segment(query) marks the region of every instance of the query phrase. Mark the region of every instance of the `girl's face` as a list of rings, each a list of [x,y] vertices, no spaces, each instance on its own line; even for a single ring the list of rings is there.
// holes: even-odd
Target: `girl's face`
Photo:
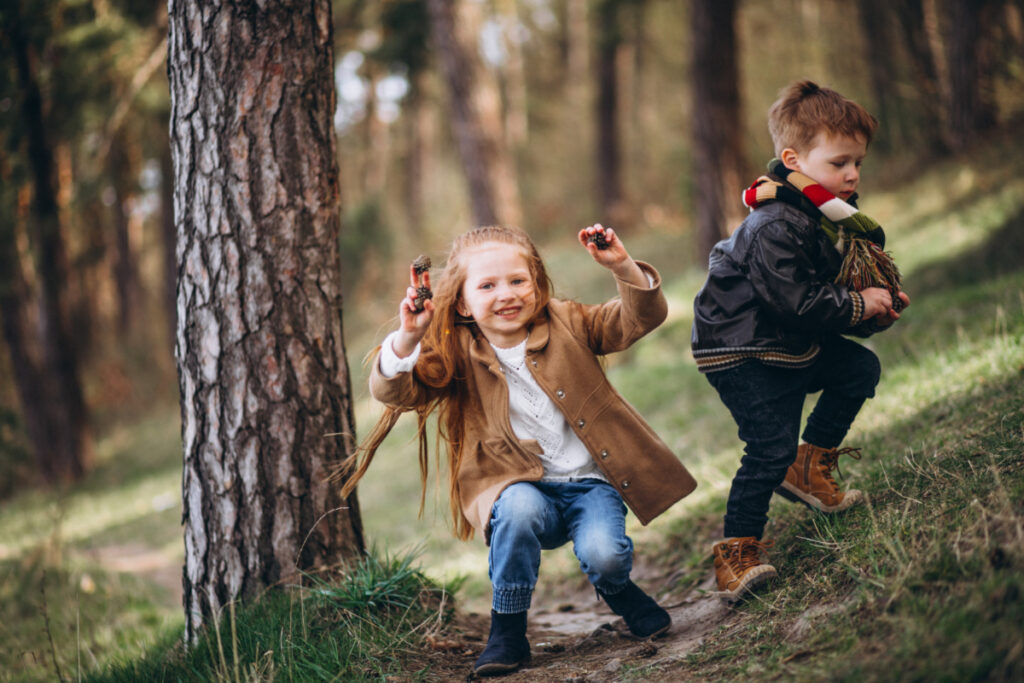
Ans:
[[[527,337],[527,324],[532,320],[536,310],[537,296],[536,287],[527,258],[520,247],[501,242],[488,242],[464,251],[461,256],[465,264],[465,277],[457,310],[462,315],[472,317],[489,342],[501,348],[514,347]]]

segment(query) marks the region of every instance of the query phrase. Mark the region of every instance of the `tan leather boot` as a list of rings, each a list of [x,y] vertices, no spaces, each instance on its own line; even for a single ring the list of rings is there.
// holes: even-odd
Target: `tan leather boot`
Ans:
[[[852,490],[842,493],[831,472],[838,469],[838,459],[840,455],[849,455],[855,459],[860,459],[859,448],[827,449],[805,443],[799,446],[795,462],[789,467],[784,481],[775,491],[791,501],[802,503],[813,509],[829,513],[845,510],[862,501],[864,495],[858,490]]]
[[[726,539],[713,545],[712,550],[719,597],[734,602],[750,592],[752,588],[777,575],[776,568],[764,561],[763,554],[773,543],[759,541],[755,536]]]

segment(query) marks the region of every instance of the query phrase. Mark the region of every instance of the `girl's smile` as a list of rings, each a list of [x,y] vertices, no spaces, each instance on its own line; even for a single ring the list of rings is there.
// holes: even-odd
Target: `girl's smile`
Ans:
[[[505,348],[513,347],[525,339],[527,334],[526,326],[532,319],[536,311],[536,287],[526,256],[520,247],[502,242],[489,242],[468,250],[463,254],[466,264],[466,276],[461,292],[458,307],[459,313],[472,318],[488,340],[497,346]]]

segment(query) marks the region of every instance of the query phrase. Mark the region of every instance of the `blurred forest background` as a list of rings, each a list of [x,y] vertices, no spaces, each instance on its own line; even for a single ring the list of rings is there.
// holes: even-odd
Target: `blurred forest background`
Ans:
[[[373,421],[362,360],[392,324],[413,257],[425,252],[439,266],[451,237],[475,225],[494,222],[520,224],[539,242],[560,295],[595,301],[613,293],[605,273],[578,255],[574,233],[594,221],[616,227],[635,256],[652,261],[665,277],[671,319],[643,349],[627,353],[616,381],[680,453],[702,462],[717,449],[731,467],[735,453],[716,443],[734,433],[707,418],[706,389],[687,355],[689,306],[711,246],[743,217],[739,196],[772,156],[765,113],[783,85],[809,78],[862,102],[881,122],[860,184],[866,211],[889,225],[919,313],[890,338],[888,352],[914,359],[922,342],[966,340],[977,328],[1000,343],[999,378],[1012,370],[1019,331],[1019,285],[986,284],[995,313],[964,284],[1020,269],[1020,133],[1024,119],[1024,0],[332,0],[334,94],[324,78],[291,91],[334,98],[341,215],[338,245],[352,401],[359,437]],[[177,286],[188,278],[178,237],[215,224],[175,179],[224,151],[205,149],[206,130],[170,150],[173,78],[198,64],[200,22],[189,12],[212,4],[138,0],[5,0],[0,6],[0,598],[0,642],[35,639],[12,648],[11,662],[48,671],[46,649],[76,653],[80,616],[115,653],[137,647],[135,632],[152,631],[172,612],[174,637],[180,639],[183,406],[201,419],[207,398],[180,403],[175,351]],[[371,539],[412,520],[419,483],[413,468],[397,457],[361,485]],[[965,361],[956,382],[947,384],[948,367],[912,375],[915,401],[888,400],[930,415],[935,394],[984,381],[984,373]],[[224,12],[243,26],[286,26],[297,19],[276,5],[262,15],[240,2]],[[936,439],[955,444],[980,402],[965,392],[963,415],[946,432],[921,425]],[[144,572],[167,592],[151,604],[131,575]],[[276,116],[249,91],[247,126]],[[388,543],[436,542],[408,523]],[[316,0],[293,11],[304,20],[325,15],[329,0]],[[1020,402],[991,400],[998,425]],[[272,36],[248,35],[248,42],[278,55]],[[710,497],[728,474],[702,471]],[[312,528],[296,517],[297,539],[307,551]],[[215,85],[238,95],[247,74],[230,74],[239,80]],[[646,354],[673,359],[671,365],[631,363]],[[169,24],[179,60],[168,76]],[[461,554],[444,545],[434,556],[461,563]],[[1020,457],[1016,432],[998,446]],[[181,127],[204,125],[178,110],[174,120]],[[289,449],[295,461],[310,460],[305,446]],[[224,185],[244,193],[248,188],[232,175]],[[326,144],[302,157],[332,157]],[[402,422],[391,443],[413,436]],[[212,170],[223,180],[233,171],[227,163]],[[229,380],[236,379],[218,359],[212,366]],[[218,509],[228,509],[229,476]],[[240,508],[253,496],[231,491]],[[207,81],[207,103],[220,95]],[[1004,392],[1016,399],[1014,374]],[[890,431],[903,441],[909,426]]]
[[[1024,0],[698,0],[430,0],[451,10],[450,35],[431,23],[426,0],[333,1],[338,151],[343,212],[340,242],[347,342],[355,369],[394,312],[409,260],[423,251],[440,257],[451,236],[475,224],[498,221],[522,225],[541,243],[565,243],[579,227],[597,221],[619,228],[628,243],[658,244],[659,268],[676,270],[702,263],[709,248],[740,217],[739,194],[772,155],[764,115],[780,88],[793,79],[811,78],[862,102],[881,119],[863,188],[878,188],[915,176],[928,163],[964,149],[993,130],[1019,126],[1024,108]],[[176,272],[171,157],[168,144],[167,11],[165,3],[121,0],[8,0],[0,15],[0,499],[30,486],[68,484],[90,470],[96,436],[179,400],[173,353]]]

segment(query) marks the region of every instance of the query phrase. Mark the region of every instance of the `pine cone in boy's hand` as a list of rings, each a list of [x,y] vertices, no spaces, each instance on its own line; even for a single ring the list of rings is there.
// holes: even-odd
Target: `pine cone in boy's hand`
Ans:
[[[429,257],[421,255],[413,262],[412,267],[417,279],[416,296],[413,301],[414,310],[418,313],[423,311],[426,300],[434,298],[430,288],[424,284],[421,275],[428,272],[431,267],[431,261]]]

